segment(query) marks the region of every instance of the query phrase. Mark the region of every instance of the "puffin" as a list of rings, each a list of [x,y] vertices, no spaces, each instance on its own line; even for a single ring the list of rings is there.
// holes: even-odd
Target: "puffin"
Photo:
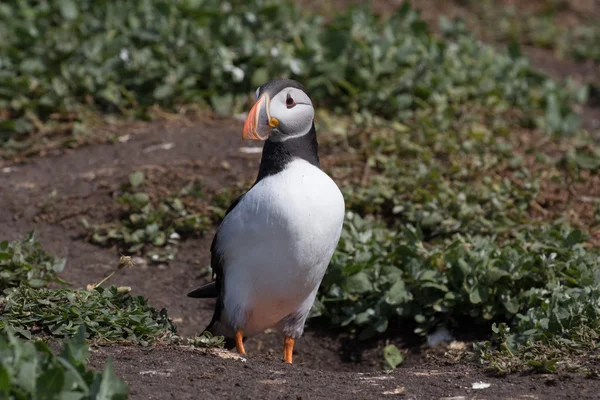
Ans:
[[[306,319],[313,304],[319,287],[340,238],[345,214],[344,198],[336,183],[321,169],[314,121],[315,113],[311,99],[301,83],[289,79],[275,79],[259,87],[255,94],[255,103],[247,115],[242,132],[242,139],[264,141],[262,155],[255,184],[230,205],[213,239],[211,247],[211,266],[214,280],[188,293],[188,298],[216,298],[214,314],[205,331],[224,336],[229,347],[235,347],[238,353],[245,355],[244,340],[273,327],[283,335],[283,361],[291,364],[295,341],[302,336]]]

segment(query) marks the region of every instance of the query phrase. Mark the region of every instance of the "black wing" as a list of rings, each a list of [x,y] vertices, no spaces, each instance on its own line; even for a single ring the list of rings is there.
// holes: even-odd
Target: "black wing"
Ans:
[[[217,298],[215,309],[212,320],[206,329],[210,329],[216,321],[220,320],[221,311],[223,307],[223,298],[221,295],[224,282],[223,265],[222,257],[216,252],[216,245],[219,239],[219,230],[217,230],[211,245],[211,269],[212,267],[214,281],[206,284],[188,293],[187,296],[194,298]],[[225,217],[233,210],[245,195],[247,193],[244,193],[234,200],[225,213]]]

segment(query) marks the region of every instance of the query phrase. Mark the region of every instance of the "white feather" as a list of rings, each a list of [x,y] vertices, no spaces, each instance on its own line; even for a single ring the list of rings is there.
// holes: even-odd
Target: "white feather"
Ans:
[[[246,335],[253,335],[275,326],[288,315],[308,311],[312,305],[317,290],[339,240],[344,218],[344,199],[339,189],[330,177],[318,168],[303,160],[298,159],[289,163],[283,171],[265,178],[256,184],[227,216],[220,227],[217,251],[223,256],[225,287],[223,316],[232,330],[243,329]]]

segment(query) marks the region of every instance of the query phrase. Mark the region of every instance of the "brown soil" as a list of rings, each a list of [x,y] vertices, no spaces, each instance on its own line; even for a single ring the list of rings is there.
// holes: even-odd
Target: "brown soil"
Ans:
[[[136,347],[104,347],[92,356],[92,364],[100,367],[108,356],[114,359],[117,373],[130,384],[132,397],[136,399],[304,399],[366,399],[389,398],[422,399],[558,399],[595,399],[600,388],[600,381],[571,376],[512,375],[506,378],[492,378],[483,374],[476,366],[453,366],[426,364],[411,368],[401,368],[389,373],[382,372],[360,373],[340,372],[328,372],[302,361],[292,366],[282,363],[277,356],[266,354],[253,354],[244,359],[221,352],[206,352],[198,349],[179,347],[155,347],[147,349]],[[491,386],[485,389],[473,389],[473,383],[485,382]]]
[[[94,351],[91,360],[93,366],[100,368],[107,357],[113,357],[117,373],[129,383],[133,399],[242,398],[416,398],[421,399],[462,398],[530,398],[549,399],[568,398],[587,399],[598,398],[600,382],[575,375],[552,376],[517,374],[505,378],[491,377],[475,365],[450,364],[440,351],[427,350],[411,332],[411,327],[400,327],[390,331],[387,337],[369,342],[357,342],[348,334],[325,329],[319,320],[312,320],[295,350],[295,366],[280,363],[281,339],[276,333],[267,333],[248,340],[249,357],[244,361],[227,352],[209,352],[175,345],[144,348],[132,346],[107,346]],[[85,242],[81,218],[104,223],[117,215],[113,195],[130,173],[142,169],[150,176],[158,191],[175,189],[193,180],[202,181],[207,191],[249,183],[254,177],[260,155],[239,151],[249,144],[240,141],[240,121],[205,119],[192,121],[181,120],[123,126],[115,134],[122,139],[116,144],[97,144],[31,159],[25,164],[4,163],[0,168],[0,239],[15,240],[34,229],[46,249],[69,260],[63,278],[80,288],[102,279],[116,264],[118,249],[98,247]],[[124,270],[114,280],[114,284],[132,286],[134,294],[144,295],[157,308],[167,308],[181,336],[199,334],[212,315],[213,302],[186,298],[184,293],[205,281],[213,230],[201,237],[188,239],[181,244],[176,260],[165,266],[143,266]],[[583,75],[585,66],[547,58],[548,52],[537,57],[532,49],[533,63],[560,77]],[[406,363],[391,373],[381,372],[382,347],[393,342],[406,353]],[[428,18],[460,8],[450,1],[436,2],[417,2]],[[584,115],[586,126],[600,128],[600,108],[590,106]],[[379,1],[374,4],[384,12],[400,5],[401,1]],[[542,206],[562,202],[549,191]],[[489,382],[490,388],[477,390],[472,388],[475,382]]]

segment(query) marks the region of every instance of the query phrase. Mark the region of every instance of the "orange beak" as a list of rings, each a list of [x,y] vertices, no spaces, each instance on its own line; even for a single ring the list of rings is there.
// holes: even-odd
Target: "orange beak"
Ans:
[[[279,125],[279,121],[275,118],[271,117],[269,112],[270,98],[265,92],[256,102],[249,112],[243,128],[242,137],[245,140],[266,140],[269,136],[271,132],[271,128]]]

